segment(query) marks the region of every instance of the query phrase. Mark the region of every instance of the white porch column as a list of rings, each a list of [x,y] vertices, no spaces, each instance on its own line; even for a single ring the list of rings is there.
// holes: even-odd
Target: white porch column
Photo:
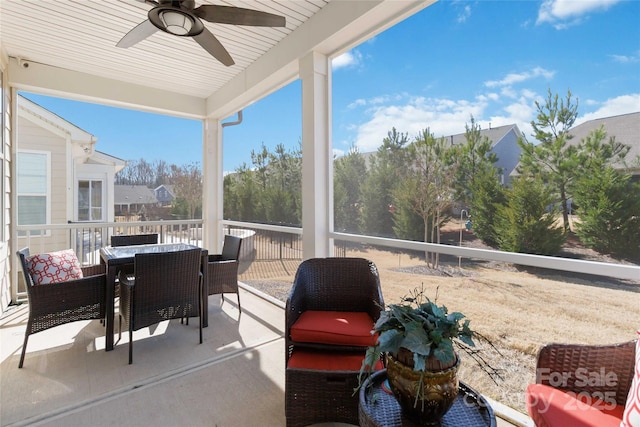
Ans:
[[[223,217],[223,170],[222,129],[220,120],[211,118],[203,120],[203,188],[202,211],[204,225],[203,228],[203,247],[209,250],[210,253],[220,253],[223,236],[221,221]]]
[[[333,202],[330,198],[332,182],[332,168],[330,119],[331,111],[329,60],[325,55],[316,52],[312,52],[300,60],[300,76],[302,80],[302,202],[303,259],[331,256],[333,252],[333,246],[328,234],[333,225]]]

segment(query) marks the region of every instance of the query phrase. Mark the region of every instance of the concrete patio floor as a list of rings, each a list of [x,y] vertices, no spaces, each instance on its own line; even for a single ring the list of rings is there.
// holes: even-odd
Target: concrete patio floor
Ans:
[[[234,294],[229,295],[222,304],[219,296],[211,296],[209,300],[209,327],[204,329],[204,343],[198,344],[198,324],[192,320],[188,326],[176,321],[166,322],[134,333],[133,364],[128,366],[128,339],[125,333],[112,352],[104,352],[104,326],[98,321],[77,322],[41,332],[30,337],[23,369],[17,369],[28,315],[27,304],[11,307],[0,320],[0,425],[5,426],[248,426],[284,426],[284,312],[282,303],[264,295],[242,289],[241,294],[243,313],[239,313]],[[523,425],[498,418],[498,426]]]

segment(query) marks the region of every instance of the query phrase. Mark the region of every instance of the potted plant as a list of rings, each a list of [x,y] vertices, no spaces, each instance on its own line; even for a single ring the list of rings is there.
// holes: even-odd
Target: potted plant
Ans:
[[[460,312],[449,313],[446,307],[430,300],[422,288],[415,290],[399,304],[391,304],[382,312],[372,331],[378,334],[377,344],[368,348],[360,374],[360,385],[371,372],[366,368],[373,365],[384,356],[386,363],[389,385],[406,416],[423,425],[437,425],[458,396],[458,385],[457,372],[460,361],[455,347],[463,349],[493,378],[498,375],[475,350],[474,338],[486,339],[472,330],[469,325],[470,321]]]

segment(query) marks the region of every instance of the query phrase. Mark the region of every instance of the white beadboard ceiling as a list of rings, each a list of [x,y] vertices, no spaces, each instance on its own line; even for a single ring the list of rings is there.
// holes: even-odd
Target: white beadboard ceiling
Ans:
[[[234,80],[268,80],[273,71],[260,78],[257,72],[247,73],[254,68],[276,69],[275,61],[291,62],[291,55],[303,55],[307,44],[309,52],[323,43],[333,52],[350,47],[367,33],[374,34],[403,18],[425,7],[433,1],[375,0],[196,0],[196,7],[203,4],[225,5],[259,10],[284,16],[286,20],[286,28],[253,27],[205,23],[206,27],[220,40],[236,63],[230,67],[225,66],[212,57],[190,37],[178,37],[159,31],[128,49],[116,47],[116,43],[131,29],[147,18],[147,13],[153,6],[138,0],[0,0],[0,38],[2,53],[22,65],[26,62],[39,66],[46,66],[47,75],[55,75],[58,69],[95,77],[123,83],[125,88],[140,87],[179,95],[187,99],[200,99],[210,103],[212,98]],[[254,65],[279,44],[278,55]],[[16,68],[9,78],[10,83],[22,70]],[[289,51],[301,50],[288,56],[281,53],[285,48]],[[331,41],[318,40],[318,35]],[[34,85],[33,81],[24,87],[30,88]]]

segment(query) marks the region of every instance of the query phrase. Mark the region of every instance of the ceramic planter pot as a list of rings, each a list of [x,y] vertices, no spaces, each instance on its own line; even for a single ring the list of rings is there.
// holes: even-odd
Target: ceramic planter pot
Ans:
[[[386,354],[387,372],[390,386],[404,413],[408,418],[422,426],[439,426],[441,420],[457,398],[459,385],[457,374],[460,361],[456,353],[456,360],[448,364],[443,364],[433,357],[427,360],[427,370],[423,372],[413,370],[413,354],[405,349],[401,349],[396,355]]]

